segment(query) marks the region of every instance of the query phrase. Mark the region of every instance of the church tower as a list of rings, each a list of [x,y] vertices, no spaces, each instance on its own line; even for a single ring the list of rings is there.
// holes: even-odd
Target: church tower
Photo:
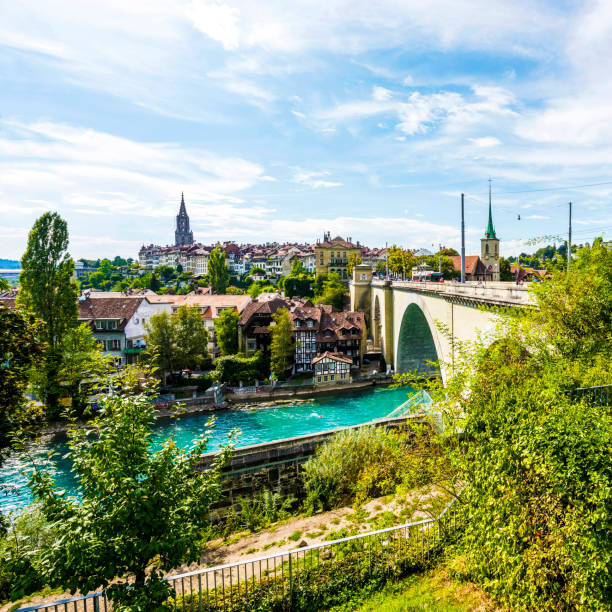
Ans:
[[[176,218],[175,245],[178,246],[190,245],[194,243],[193,233],[190,229],[189,217],[187,214],[184,199],[184,194],[182,194],[179,212]]]
[[[500,240],[497,237],[495,231],[492,218],[491,193],[491,179],[489,179],[489,210],[488,223],[485,235],[481,240],[481,259],[486,269],[486,280],[495,281],[500,281],[499,247]]]

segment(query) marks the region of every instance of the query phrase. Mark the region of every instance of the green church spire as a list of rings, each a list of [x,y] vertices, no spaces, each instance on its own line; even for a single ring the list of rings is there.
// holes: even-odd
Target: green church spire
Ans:
[[[495,231],[492,218],[491,194],[491,180],[489,177],[489,209],[488,224],[485,235],[489,239],[493,238],[494,240],[496,237]]]

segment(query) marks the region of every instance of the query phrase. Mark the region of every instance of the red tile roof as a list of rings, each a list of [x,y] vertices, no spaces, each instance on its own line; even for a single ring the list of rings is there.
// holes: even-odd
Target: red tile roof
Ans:
[[[470,275],[481,274],[484,272],[484,265],[481,261],[479,255],[471,255],[465,257],[465,270],[466,274],[472,274]],[[449,258],[452,262],[455,270],[461,271],[461,256],[450,256]]]
[[[128,297],[116,298],[112,298],[79,299],[78,306],[78,320],[84,322],[92,322],[98,319],[119,319],[118,331],[122,330],[134,314],[144,298],[134,298]]]

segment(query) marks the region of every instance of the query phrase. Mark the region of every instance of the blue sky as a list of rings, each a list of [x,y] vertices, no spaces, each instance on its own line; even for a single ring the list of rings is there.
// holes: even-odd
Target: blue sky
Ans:
[[[3,4],[0,26],[0,257],[21,257],[32,222],[45,210],[57,210],[68,220],[74,257],[134,256],[142,243],[169,243],[182,190],[197,241],[313,241],[327,230],[373,246],[388,244],[430,248],[433,242],[459,247],[459,193],[466,193],[468,253],[476,253],[486,225],[488,177],[492,177],[495,226],[505,255],[526,249],[522,240],[567,232],[567,201],[574,201],[574,232],[578,243],[612,230],[612,82],[608,73],[612,48],[612,4],[608,2],[531,2],[524,0],[291,0],[169,0],[85,2],[25,0]]]

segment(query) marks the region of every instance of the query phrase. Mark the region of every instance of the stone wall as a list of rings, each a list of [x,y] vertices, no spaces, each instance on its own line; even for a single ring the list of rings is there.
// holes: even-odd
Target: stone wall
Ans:
[[[381,420],[345,428],[339,428],[313,434],[242,447],[235,449],[228,464],[224,469],[223,496],[213,509],[212,514],[213,521],[222,520],[232,509],[236,514],[242,510],[238,499],[242,497],[247,499],[259,496],[266,490],[278,493],[285,499],[292,498],[301,501],[305,496],[302,478],[302,464],[313,456],[317,447],[339,431],[346,429],[354,429],[370,425],[382,426],[395,429],[405,427],[410,418],[403,417]],[[211,465],[216,453],[206,453],[197,469],[205,469]]]

